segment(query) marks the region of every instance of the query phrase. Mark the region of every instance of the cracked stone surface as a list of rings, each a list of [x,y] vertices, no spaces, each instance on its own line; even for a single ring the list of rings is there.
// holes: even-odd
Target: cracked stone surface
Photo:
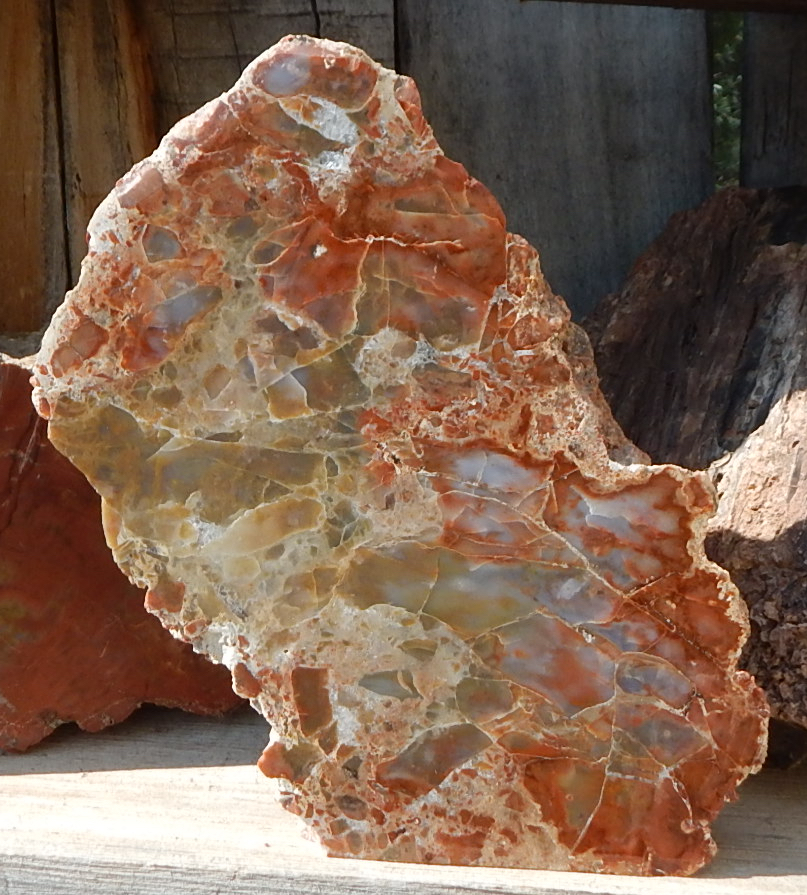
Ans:
[[[143,591],[129,583],[112,560],[102,531],[99,499],[82,475],[47,440],[44,424],[31,405],[30,371],[0,356],[0,750],[22,751],[38,742],[61,724],[72,721],[93,732],[125,718],[144,701],[206,714],[221,713],[239,704],[225,670],[194,654],[189,645],[176,641],[143,608]]]
[[[121,568],[148,589],[147,605],[165,624],[232,669],[237,688],[272,722],[272,738],[259,762],[289,809],[304,817],[330,854],[399,860],[641,873],[690,873],[714,852],[708,824],[744,777],[760,767],[768,712],[760,691],[735,662],[747,631],[746,613],[726,573],[703,557],[703,530],[714,500],[707,478],[672,466],[654,466],[621,435],[599,393],[588,342],[542,277],[535,249],[506,232],[503,214],[488,191],[442,153],[423,118],[416,87],[345,44],[289,37],[253,62],[233,89],[176,126],[156,153],[123,178],[95,215],[80,282],[57,313],[36,363],[36,401],[55,444],[83,470],[103,497],[106,534]]]

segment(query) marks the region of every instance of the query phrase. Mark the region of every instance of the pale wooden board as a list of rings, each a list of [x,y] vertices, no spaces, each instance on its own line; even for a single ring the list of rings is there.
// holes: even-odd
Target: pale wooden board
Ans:
[[[746,24],[741,163],[741,183],[751,187],[778,187],[807,183],[807,15],[776,15],[755,13],[746,17]]]
[[[736,895],[794,895],[807,891],[807,852],[802,834],[807,820],[807,772],[767,772],[745,785],[741,802],[728,807],[715,826],[721,853],[708,870],[692,879],[653,879],[481,868],[441,867],[330,859],[304,837],[301,822],[278,807],[272,796],[272,783],[261,776],[253,762],[267,741],[267,723],[248,710],[224,720],[203,719],[164,710],[147,709],[120,726],[92,736],[67,728],[25,756],[0,755],[0,895],[116,895],[123,892],[141,895],[267,895],[393,895],[469,893],[499,895]]]
[[[447,155],[460,161],[499,198],[511,228],[538,247],[549,282],[579,315],[588,312],[607,292],[618,289],[631,264],[661,230],[672,212],[697,205],[711,192],[710,149],[711,86],[708,71],[705,13],[695,11],[506,0],[442,0],[438,3],[397,0],[400,70],[415,77],[421,89],[426,115]]]

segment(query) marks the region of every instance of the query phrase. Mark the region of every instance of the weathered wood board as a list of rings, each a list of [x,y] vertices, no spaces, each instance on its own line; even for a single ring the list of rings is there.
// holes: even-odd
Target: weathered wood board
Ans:
[[[744,100],[741,151],[741,185],[753,187],[779,187],[807,183],[807,15],[775,15],[758,13],[747,16],[745,33]]]
[[[60,145],[58,92],[54,90],[56,70],[53,52],[53,24],[50,5],[29,0],[4,0],[0,5],[0,128],[3,150],[0,184],[0,332],[21,332],[39,329],[45,316],[57,303],[68,283],[65,253],[66,231],[64,220],[63,171]]]
[[[458,895],[594,895],[795,895],[807,891],[807,850],[802,833],[807,817],[807,771],[764,773],[744,785],[740,802],[727,808],[714,828],[721,850],[713,864],[698,877],[684,880],[369,862],[325,858],[315,844],[303,839],[301,822],[278,807],[270,794],[271,782],[261,776],[253,762],[267,740],[267,723],[250,711],[220,722],[151,708],[109,731],[90,735],[64,729],[29,754],[0,756],[0,892],[6,895],[117,895],[123,891],[147,895],[209,895],[218,891],[246,895],[356,895]]]
[[[134,10],[142,38],[148,47],[154,75],[158,134],[162,135],[177,121],[232,86],[245,66],[256,56],[288,34],[309,34],[354,43],[387,65],[394,66],[394,39],[393,0],[362,0],[346,3],[342,0],[272,0],[239,0],[238,4],[225,0],[175,0],[171,3],[152,1],[136,5]]]
[[[249,61],[288,33],[307,33],[355,43],[388,66],[394,66],[394,0],[271,0],[144,0],[58,0],[4,0],[0,5],[0,77],[5,88],[0,95],[0,132],[5,150],[0,194],[0,281],[4,289],[0,305],[0,347],[17,355],[36,349],[37,335],[76,278],[86,249],[85,230],[91,213],[119,177],[154,148],[158,139],[178,120],[231,86]],[[4,334],[32,333],[20,341]]]
[[[136,28],[129,5],[118,0],[62,0],[54,6],[58,58],[62,141],[69,250],[69,278],[71,283],[77,279],[81,261],[86,253],[86,225],[92,213],[122,174],[157,146],[151,101],[152,86],[146,52]]]
[[[315,0],[314,4],[318,11],[320,30],[319,36],[347,42],[360,47],[378,62],[391,69],[396,68],[395,51],[395,0]]]
[[[637,5],[676,8],[693,8],[717,12],[745,12],[749,11],[770,12],[807,12],[807,0],[573,0],[582,3],[602,3],[622,5]],[[568,0],[553,0],[553,2],[568,2]],[[522,3],[529,0],[521,0]]]
[[[136,5],[135,14],[144,41],[148,47],[155,85],[154,99],[158,134],[162,135],[177,121],[233,85],[248,62],[262,51],[288,33],[316,33],[316,23],[310,0],[277,0],[269,4],[261,0],[244,0],[236,5],[225,0],[178,0],[168,3],[152,1]]]
[[[77,274],[87,217],[107,188],[176,121],[230,86],[251,59],[287,33],[310,33],[358,44],[383,63],[416,76],[439,141],[499,196],[512,225],[540,248],[549,280],[580,316],[621,283],[632,261],[661,230],[671,212],[695,206],[711,192],[710,147],[711,122],[706,15],[703,11],[614,4],[507,0],[270,0],[5,0],[0,6],[0,71],[7,88],[0,99],[0,134],[8,135],[0,201],[0,333],[39,330]],[[807,181],[807,15],[752,14],[749,18],[743,181],[750,186]],[[669,0],[670,5],[791,10],[807,9],[807,0]]]
[[[496,0],[443,0],[438,4],[399,0],[397,20],[401,70],[414,76],[421,88],[426,115],[448,156],[458,159],[497,196],[508,216],[508,225],[539,248],[548,280],[578,314],[587,312],[607,292],[618,288],[634,259],[661,230],[672,212],[696,205],[711,192],[710,149],[710,89],[704,12],[540,2],[519,3]]]

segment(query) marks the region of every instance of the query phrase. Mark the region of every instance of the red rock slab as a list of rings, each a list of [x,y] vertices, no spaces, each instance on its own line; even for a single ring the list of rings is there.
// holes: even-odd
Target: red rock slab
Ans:
[[[128,582],[113,561],[102,530],[99,498],[78,470],[48,443],[45,425],[32,409],[29,371],[10,362],[0,364],[0,748],[19,752],[39,742],[61,724],[72,721],[91,732],[121,721],[145,701],[204,714],[224,713],[241,702],[233,692],[228,671],[193,653],[190,646],[171,637],[143,607],[143,590]]]
[[[657,874],[693,872],[715,851],[708,824],[765,752],[767,708],[751,677],[736,668],[748,618],[728,575],[703,555],[703,532],[715,503],[708,479],[675,466],[651,466],[616,426],[598,390],[588,342],[542,277],[537,252],[508,231],[496,199],[458,164],[445,158],[423,118],[415,85],[345,44],[290,37],[254,61],[233,89],[177,125],[154,155],[128,173],[95,214],[80,282],[54,317],[36,362],[37,401],[55,444],[76,462],[103,496],[106,533],[119,564],[150,587],[148,606],[172,629],[231,666],[239,687],[272,723],[272,739],[258,764],[331,854],[395,860]]]

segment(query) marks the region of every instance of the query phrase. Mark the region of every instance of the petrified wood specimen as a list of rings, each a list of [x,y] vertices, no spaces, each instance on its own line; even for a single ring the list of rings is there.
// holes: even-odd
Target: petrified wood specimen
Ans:
[[[29,370],[3,361],[0,355],[0,749],[22,750],[41,740],[62,722],[75,721],[86,730],[97,730],[125,718],[144,701],[204,713],[218,713],[233,707],[240,701],[232,692],[229,675],[170,636],[143,608],[143,591],[129,583],[111,559],[101,525],[99,498],[78,470],[47,442],[44,422],[33,412]]]
[[[751,635],[741,662],[767,691],[774,719],[807,726],[807,470],[803,469],[807,416],[807,187],[772,190],[731,189],[716,195],[696,210],[675,215],[664,233],[638,261],[621,293],[609,297],[587,325],[593,339],[604,391],[626,432],[656,459],[708,470],[720,493],[719,511],[708,523],[707,554],[729,569],[750,609]]]
[[[233,89],[178,125],[155,154],[126,176],[94,216],[82,279],[54,319],[38,359],[36,400],[56,444],[79,464],[104,498],[106,532],[122,568],[149,588],[148,605],[169,626],[233,669],[236,684],[273,723],[273,735],[259,766],[278,780],[286,805],[308,821],[332,854],[407,860],[640,872],[691,872],[713,852],[708,823],[762,757],[767,712],[760,691],[735,662],[747,629],[743,607],[725,572],[704,559],[701,533],[714,504],[707,478],[671,466],[649,467],[616,427],[597,389],[587,341],[542,278],[535,250],[505,231],[503,215],[490,193],[441,152],[425,122],[414,85],[345,45],[293,37],[253,62]]]

